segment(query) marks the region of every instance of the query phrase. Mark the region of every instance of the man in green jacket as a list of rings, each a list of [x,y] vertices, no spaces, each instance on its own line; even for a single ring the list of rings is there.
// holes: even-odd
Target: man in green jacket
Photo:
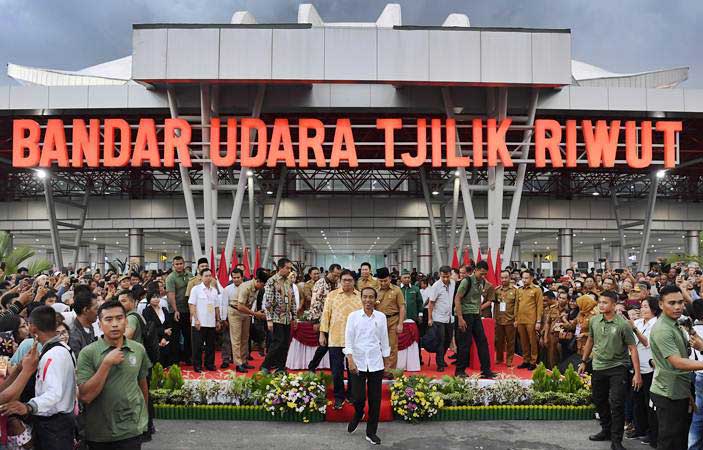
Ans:
[[[410,273],[406,268],[402,272],[400,279],[400,288],[403,293],[406,305],[406,319],[412,319],[419,327],[420,315],[422,314],[423,306],[423,302],[421,293],[418,287],[412,284],[411,283],[411,277]]]

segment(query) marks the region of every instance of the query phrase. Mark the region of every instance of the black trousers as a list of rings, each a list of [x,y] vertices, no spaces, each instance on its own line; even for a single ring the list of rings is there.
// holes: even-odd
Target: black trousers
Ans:
[[[73,448],[75,433],[75,419],[74,415],[70,413],[58,414],[49,417],[33,416],[33,420],[35,443],[35,449],[40,450],[63,450]]]
[[[466,330],[462,331],[458,325],[458,321],[456,322],[455,337],[457,348],[457,357],[456,374],[464,373],[469,366],[471,345],[474,338],[476,341],[482,373],[486,374],[491,372],[490,363],[490,358],[487,339],[482,324],[481,316],[478,314],[462,314],[463,318],[467,325]]]
[[[343,353],[343,347],[328,347],[329,351],[329,356],[333,382],[333,391],[335,400],[343,401],[346,398],[350,398],[352,395],[352,383],[350,375],[347,367],[347,378],[349,382],[345,390],[344,382],[346,359]]]
[[[657,448],[669,450],[685,450],[688,446],[688,434],[691,422],[691,415],[689,412],[689,399],[672,400],[666,397],[660,396],[654,393],[650,393],[651,398],[655,406],[658,423],[658,427]]]
[[[203,344],[205,347],[204,351],[205,355],[205,366],[210,368],[215,366],[215,348],[216,332],[214,327],[203,327],[201,326],[199,331],[194,327],[192,327],[192,363],[194,368],[202,368],[203,358]]]
[[[437,368],[442,367],[446,367],[445,356],[446,352],[450,346],[453,334],[453,325],[450,323],[433,322],[433,327],[437,327],[437,337],[439,342],[439,346],[436,353],[436,362]]]
[[[191,327],[191,318],[189,312],[180,312],[180,321],[174,321],[170,345],[170,355],[173,363],[177,363],[181,361],[186,361],[190,360],[192,356]],[[181,336],[183,337],[183,347],[180,346]]]
[[[270,371],[274,369],[281,370],[285,370],[285,365],[289,348],[291,327],[290,324],[286,325],[274,323],[270,347],[266,356],[262,364],[262,367]]]
[[[360,420],[363,416],[368,390],[368,413],[366,431],[367,436],[375,435],[377,432],[380,409],[382,390],[382,386],[384,370],[372,372],[364,372],[360,371],[356,374],[351,374],[355,412],[356,418]]]
[[[323,358],[328,351],[328,346],[318,346],[314,355],[312,359],[308,365],[308,370],[312,371],[316,370],[320,363]]]
[[[141,450],[142,439],[141,435],[134,437],[118,441],[110,442],[87,442],[88,450]]]
[[[594,370],[592,376],[592,398],[599,416],[602,430],[609,433],[613,442],[621,442],[623,437],[624,429],[624,410],[625,392],[627,388],[627,370],[623,365],[604,370]]]
[[[646,374],[642,374],[643,386],[639,391],[633,391],[634,423],[637,436],[641,436],[646,435],[650,438],[650,442],[656,442],[658,424],[655,411],[649,407],[650,395],[650,390],[653,378],[653,372]]]

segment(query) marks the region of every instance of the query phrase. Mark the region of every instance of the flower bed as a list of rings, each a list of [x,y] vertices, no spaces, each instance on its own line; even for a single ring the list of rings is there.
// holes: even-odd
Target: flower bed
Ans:
[[[259,373],[250,378],[236,375],[233,371],[226,380],[208,380],[204,378],[184,383],[169,381],[175,378],[172,367],[165,375],[162,368],[156,367],[153,372],[161,375],[152,376],[150,394],[155,405],[157,418],[193,420],[268,420],[314,422],[323,420],[327,404],[326,387],[329,383],[329,375],[307,373],[274,375]]]
[[[391,388],[391,398],[394,414],[403,420],[415,422],[425,420],[580,420],[593,418],[594,412],[591,402],[590,381],[588,377],[580,377],[570,365],[563,375],[556,368],[550,372],[541,364],[534,372],[531,386],[526,385],[516,378],[501,376],[492,384],[482,387],[478,377],[458,378],[448,376],[435,380],[420,376],[400,377],[395,380]]]

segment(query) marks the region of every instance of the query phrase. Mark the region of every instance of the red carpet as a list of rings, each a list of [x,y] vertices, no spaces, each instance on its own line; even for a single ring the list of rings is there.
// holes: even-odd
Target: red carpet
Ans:
[[[447,369],[443,372],[438,372],[435,362],[435,355],[422,351],[422,359],[424,363],[420,372],[406,372],[406,375],[422,375],[434,378],[441,378],[446,375],[454,376],[454,365],[451,364],[452,360],[446,357]],[[181,369],[185,379],[198,379],[202,377],[209,379],[225,379],[235,370],[232,365],[227,369],[219,369],[221,362],[221,354],[218,350],[215,359],[217,371],[205,371],[201,374],[194,372],[192,366],[182,364]],[[332,406],[333,400],[331,386],[328,390],[328,397],[330,401],[327,411],[326,420],[330,422],[348,422],[352,419],[354,412],[353,405],[346,403],[341,410],[335,410]],[[516,366],[522,363],[522,358],[516,354],[512,368],[508,368],[505,364],[495,365],[493,370],[499,373],[513,376],[523,379],[531,379],[531,372],[524,369],[517,369]],[[382,422],[394,420],[390,400],[390,385],[387,381],[383,386],[380,418]],[[256,352],[252,352],[253,360],[248,363],[256,368],[239,375],[251,376],[259,370],[264,358]],[[471,375],[480,371],[471,369],[467,372]],[[294,373],[303,371],[290,371]],[[329,369],[323,371],[329,373]]]

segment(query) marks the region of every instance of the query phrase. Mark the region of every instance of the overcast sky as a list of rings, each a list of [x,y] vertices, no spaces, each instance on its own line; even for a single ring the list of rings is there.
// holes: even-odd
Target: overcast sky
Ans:
[[[402,19],[404,25],[440,25],[450,12],[467,13],[473,26],[566,28],[572,29],[572,57],[617,72],[632,72],[666,67],[687,66],[691,68],[685,87],[703,88],[703,1],[698,0],[543,0],[394,0],[402,5]],[[188,23],[228,23],[234,10],[249,10],[259,22],[296,22],[298,1],[286,0],[153,0],[149,1],[127,0],[0,0],[0,61],[33,66],[74,70],[131,54],[131,24],[136,23],[171,22]],[[387,2],[380,0],[319,0],[313,2],[324,21],[375,21]],[[7,77],[3,66],[0,84],[13,83]]]

